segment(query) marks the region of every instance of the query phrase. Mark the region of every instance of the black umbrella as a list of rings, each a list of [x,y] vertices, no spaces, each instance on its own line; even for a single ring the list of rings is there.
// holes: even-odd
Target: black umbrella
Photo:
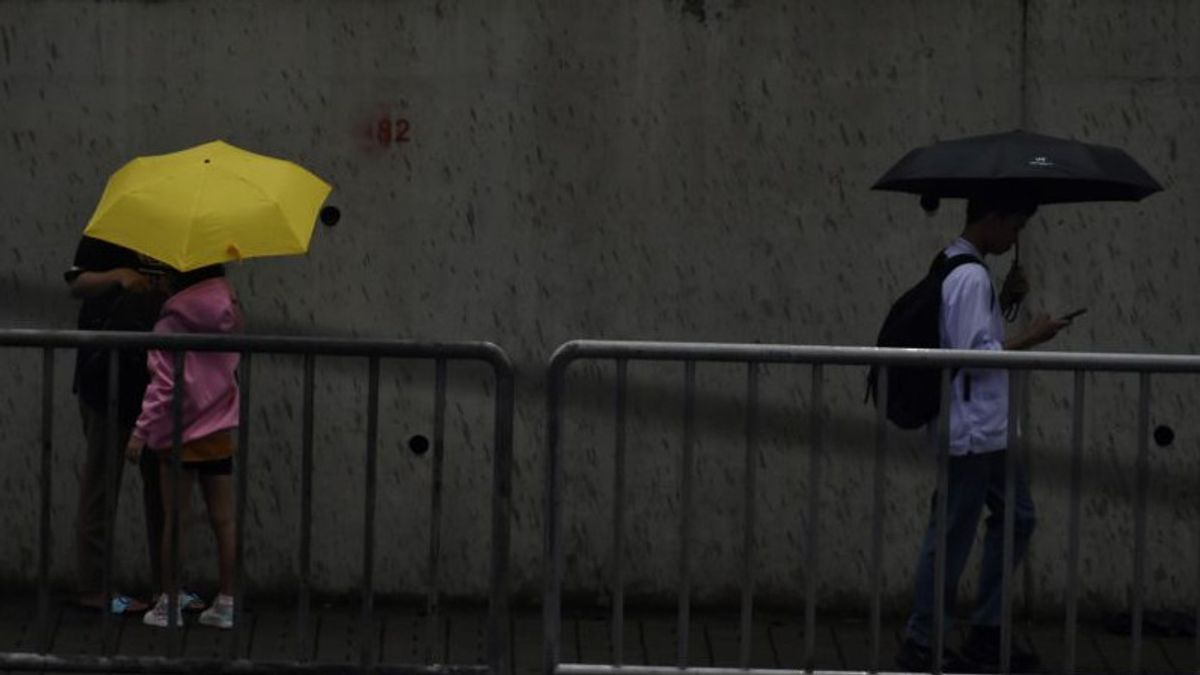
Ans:
[[[905,192],[922,195],[923,199],[960,198],[1003,192],[1030,198],[1041,204],[1098,201],[1136,201],[1163,189],[1161,185],[1121,149],[1018,131],[941,141],[909,152],[874,185],[873,189]]]

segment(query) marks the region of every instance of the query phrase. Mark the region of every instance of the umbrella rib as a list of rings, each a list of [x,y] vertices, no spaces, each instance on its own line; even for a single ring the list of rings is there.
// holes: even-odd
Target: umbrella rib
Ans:
[[[190,261],[184,259],[184,257],[191,246],[191,241],[196,227],[197,215],[201,198],[204,193],[204,189],[209,180],[209,175],[212,169],[210,164],[206,163],[205,168],[201,175],[201,180],[192,202],[189,213],[187,224],[181,247],[178,252],[181,263],[184,267],[190,266]]]
[[[290,227],[285,228],[289,235],[292,236],[293,242],[299,251],[303,251],[307,248],[304,242],[301,242],[296,236],[296,232]],[[278,212],[284,223],[289,223],[286,213],[283,210],[278,202],[272,201],[271,204],[274,209]]]
[[[230,174],[256,192],[262,197],[264,202],[270,205],[278,214],[282,223],[288,223],[289,221],[278,200],[265,190],[257,183],[239,174]],[[305,247],[304,243],[294,236],[296,234],[289,228],[285,228],[290,235],[294,235],[292,243],[299,249],[304,251]]]
[[[102,211],[98,210],[92,216],[89,223],[101,223],[118,204],[127,199],[146,193],[156,186],[169,180],[169,176],[160,176],[154,180],[148,181],[134,188],[130,189],[119,197],[111,200]],[[89,236],[122,246],[133,248],[120,234],[90,233]],[[149,255],[146,251],[138,251],[144,254]]]

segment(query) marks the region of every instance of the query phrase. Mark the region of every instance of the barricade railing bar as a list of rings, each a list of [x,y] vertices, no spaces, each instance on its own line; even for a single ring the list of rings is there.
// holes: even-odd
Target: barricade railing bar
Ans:
[[[814,661],[819,573],[820,471],[824,453],[823,385],[827,366],[881,366],[877,405],[870,538],[870,669],[864,672],[881,672],[881,656],[884,466],[890,433],[885,417],[888,372],[895,367],[929,367],[941,370],[941,411],[931,437],[938,447],[934,607],[945,607],[949,417],[947,410],[952,374],[958,368],[1007,370],[1010,374],[1009,442],[1005,465],[1001,645],[1001,672],[1009,672],[1013,617],[1014,477],[1018,457],[1022,455],[1021,422],[1028,416],[1027,377],[1031,371],[1073,372],[1069,513],[1062,673],[1076,672],[1079,587],[1081,475],[1086,372],[1132,372],[1138,375],[1137,454],[1135,463],[1133,565],[1129,596],[1131,624],[1129,672],[1142,672],[1143,655],[1142,619],[1144,598],[1151,378],[1156,373],[1200,373],[1200,356],[1183,355],[960,350],[747,344],[574,340],[561,345],[549,360],[547,376],[547,440],[544,515],[543,666],[544,675],[663,675],[688,671],[697,675],[766,675],[817,671]],[[683,393],[679,583],[676,664],[627,665],[624,652],[624,521],[628,366],[629,361],[683,362]],[[811,367],[809,410],[810,437],[804,589],[804,643],[802,671],[750,668],[755,569],[754,544],[759,372],[761,364],[797,364]],[[742,363],[746,365],[746,400],[739,656],[738,667],[695,667],[688,663],[690,596],[689,541],[693,527],[691,512],[696,363]],[[612,653],[608,663],[561,663],[563,545],[561,512],[563,500],[563,407],[568,367],[578,361],[615,363],[611,593]],[[943,653],[945,612],[933,611],[932,654]],[[1200,638],[1195,648],[1200,665]]]
[[[37,348],[42,352],[42,390],[37,623],[37,653],[0,653],[0,669],[77,671],[286,673],[291,672],[460,673],[485,671],[497,675],[511,672],[509,628],[509,563],[514,385],[512,362],[502,349],[490,342],[431,342],[373,339],[246,335],[170,335],[119,332],[0,329],[0,348]],[[50,607],[51,509],[55,350],[80,348],[108,350],[108,382],[105,547],[102,580],[106,608],[110,599],[116,464],[120,460],[117,417],[118,357],[121,350],[163,350],[174,354],[175,392],[181,391],[186,351],[239,352],[240,421],[236,454],[236,548],[234,583],[234,625],[229,635],[227,658],[221,661],[181,658],[181,626],[176,625],[177,591],[166,589],[170,603],[165,655],[159,656],[113,655],[109,612],[100,612],[102,646],[100,655],[47,653],[51,638]],[[427,636],[433,637],[438,616],[441,508],[447,361],[474,361],[490,366],[495,380],[493,437],[486,666],[435,663],[430,646],[425,649],[426,664],[381,664],[368,639],[374,616],[375,549],[380,369],[382,360],[431,360],[435,368],[433,454],[426,606]],[[295,659],[291,661],[254,661],[239,657],[244,650],[244,526],[250,452],[250,408],[252,397],[252,359],[254,354],[291,354],[303,356],[302,460]],[[315,366],[318,357],[364,357],[368,364],[361,611],[359,617],[360,655],[358,664],[314,662],[311,619],[312,487]],[[171,401],[174,420],[171,484],[178,486],[182,443],[182,395]],[[179,491],[175,489],[170,542],[175,563],[171,586],[178,586],[180,567],[178,548]]]

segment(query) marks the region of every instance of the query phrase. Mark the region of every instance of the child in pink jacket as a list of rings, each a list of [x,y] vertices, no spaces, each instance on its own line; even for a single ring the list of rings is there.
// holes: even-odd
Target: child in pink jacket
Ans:
[[[182,413],[182,475],[178,505],[184,509],[190,502],[192,483],[200,482],[217,545],[220,590],[214,602],[198,617],[201,624],[231,629],[233,622],[232,582],[235,550],[234,494],[232,476],[233,432],[239,424],[239,391],[235,375],[239,359],[238,353],[193,351],[185,353]],[[174,561],[170,554],[171,512],[176,505],[170,479],[174,424],[172,404],[174,381],[174,356],[170,351],[151,350],[147,356],[151,379],[144,396],[142,408],[126,450],[128,460],[136,463],[145,447],[158,453],[165,518],[162,542],[162,589],[173,588]],[[219,264],[184,273],[171,274],[166,281],[170,295],[153,330],[157,333],[240,333],[244,321],[237,300]],[[145,624],[165,628],[168,624],[168,599],[164,591],[144,617]],[[177,615],[178,625],[182,625],[182,615]]]

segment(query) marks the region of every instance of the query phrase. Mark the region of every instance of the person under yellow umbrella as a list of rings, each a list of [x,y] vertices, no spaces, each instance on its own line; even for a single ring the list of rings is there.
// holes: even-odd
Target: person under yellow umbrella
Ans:
[[[218,141],[175,153],[135,159],[114,173],[84,234],[159,261],[175,269],[160,284],[169,296],[154,327],[155,332],[227,333],[241,330],[243,321],[234,292],[225,279],[223,262],[253,257],[299,254],[307,251],[318,210],[330,191],[329,185],[296,164],[251,153]],[[217,544],[220,591],[199,619],[202,624],[228,629],[233,625],[232,579],[235,550],[232,473],[233,433],[239,422],[239,393],[235,374],[239,359],[236,353],[191,352],[185,355],[186,384],[183,391],[182,466],[186,470],[177,501],[169,477],[171,441],[174,423],[170,410],[174,395],[174,359],[164,351],[151,350],[148,355],[150,381],[144,392],[139,415],[126,444],[126,457],[138,464],[146,447],[156,452],[164,515],[159,586],[162,590],[178,589],[169,543],[173,508],[186,503],[193,483],[201,484]],[[182,621],[180,601],[161,592],[143,622],[159,628]]]
[[[198,618],[201,624],[227,629],[233,627],[233,579],[236,550],[235,535],[233,469],[233,436],[239,424],[240,396],[236,373],[240,358],[237,352],[186,352],[183,365],[186,376],[181,392],[175,392],[175,364],[172,353],[149,349],[147,360],[150,379],[143,396],[140,412],[125,447],[128,462],[140,466],[144,449],[150,449],[157,467],[163,510],[163,523],[160,541],[160,578],[154,581],[165,591],[182,588],[174,577],[176,567],[170,542],[176,521],[180,530],[175,536],[182,552],[184,522],[172,516],[175,509],[189,505],[193,483],[201,486],[217,548],[218,594]],[[224,264],[213,264],[185,272],[169,273],[165,278],[166,301],[154,329],[154,333],[240,333],[244,322],[236,296],[224,276]],[[182,601],[171,602],[166,592],[159,594],[153,607],[142,617],[145,624],[156,627],[170,626],[170,606],[174,604],[176,625],[182,625]],[[178,484],[178,498],[171,478],[173,437],[176,422],[172,411],[175,395],[182,395],[182,451],[180,457],[183,474]]]

